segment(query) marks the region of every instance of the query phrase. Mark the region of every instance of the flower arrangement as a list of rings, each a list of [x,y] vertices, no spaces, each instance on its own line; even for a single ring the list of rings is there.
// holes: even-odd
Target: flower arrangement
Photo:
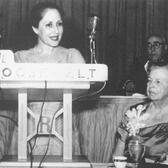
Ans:
[[[128,119],[127,125],[126,126],[129,133],[129,136],[137,136],[141,127],[142,129],[145,125],[145,122],[144,122],[149,116],[150,115],[146,113],[142,114],[142,112],[147,108],[141,104],[137,106],[138,107],[132,108],[133,109],[127,111],[126,114],[126,115]]]

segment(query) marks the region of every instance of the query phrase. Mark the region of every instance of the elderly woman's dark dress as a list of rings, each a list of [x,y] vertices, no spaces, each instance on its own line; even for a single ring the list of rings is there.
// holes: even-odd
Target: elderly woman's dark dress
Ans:
[[[139,105],[136,105],[126,112],[119,126],[116,134],[118,139],[115,150],[114,155],[128,155],[128,150],[127,150],[129,139],[131,138],[130,134],[130,130],[133,130],[137,127],[138,132],[132,132],[137,134],[132,135],[137,135],[140,140],[146,147],[145,156],[150,158],[155,157],[161,157],[167,154],[168,152],[168,96],[168,64],[160,65],[153,64],[150,68],[148,74],[147,91],[147,95],[148,101],[142,103],[143,110],[137,112]],[[136,117],[132,117],[130,116],[134,114],[138,114],[138,121]],[[129,127],[131,122],[135,120],[133,127]]]
[[[149,149],[147,149],[146,156],[146,157],[157,156],[162,155],[160,154],[167,153],[168,151],[168,118],[167,111],[165,111],[165,113],[161,115],[160,117],[158,113],[158,118],[153,118],[151,119],[147,118],[145,122],[145,126],[144,128],[140,128],[139,137],[141,142],[147,147],[149,147]],[[128,155],[127,143],[128,143],[130,138],[128,135],[127,125],[128,121],[126,116],[124,116],[124,117],[118,128],[117,133],[117,137],[121,139],[121,141],[122,141],[126,142],[126,148],[124,152],[126,156],[127,155]],[[142,104],[146,107],[145,109],[140,116],[146,114],[144,113],[148,113],[146,110],[152,106],[152,102],[148,102],[144,104]],[[149,114],[149,118],[150,116],[152,114]],[[167,105],[167,109],[168,111],[168,107]]]

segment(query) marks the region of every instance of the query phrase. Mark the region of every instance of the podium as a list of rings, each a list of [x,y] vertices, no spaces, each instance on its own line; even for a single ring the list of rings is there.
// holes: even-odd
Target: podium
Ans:
[[[48,96],[47,100],[63,100],[63,109],[59,112],[62,113],[63,111],[63,139],[62,137],[63,145],[63,157],[61,165],[55,162],[42,163],[42,166],[59,167],[90,167],[90,164],[82,161],[82,162],[73,161],[72,152],[72,102],[74,98],[79,96],[81,92],[89,89],[92,82],[105,82],[107,79],[107,66],[102,64],[65,64],[43,63],[42,64],[36,63],[15,63],[13,53],[7,50],[0,50],[0,88],[2,89],[5,100],[13,100],[17,99],[18,103],[18,154],[17,159],[13,162],[5,161],[0,163],[0,167],[10,167],[15,165],[15,167],[28,164],[27,149],[27,143],[28,139],[27,134],[27,119],[28,109],[27,104],[28,100],[43,100],[41,96],[41,91],[46,89],[50,91],[51,95]]]

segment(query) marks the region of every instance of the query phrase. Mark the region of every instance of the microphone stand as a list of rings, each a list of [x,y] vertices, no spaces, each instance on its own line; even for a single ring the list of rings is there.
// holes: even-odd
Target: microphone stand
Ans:
[[[89,34],[90,43],[90,47],[91,59],[91,64],[97,63],[96,58],[96,45],[95,36],[95,32],[91,32],[90,36]]]

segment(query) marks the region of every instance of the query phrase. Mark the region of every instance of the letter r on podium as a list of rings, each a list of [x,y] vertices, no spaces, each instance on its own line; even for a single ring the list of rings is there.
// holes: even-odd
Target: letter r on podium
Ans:
[[[42,116],[39,129],[39,133],[42,134],[49,134],[51,129],[51,120],[50,116]]]

